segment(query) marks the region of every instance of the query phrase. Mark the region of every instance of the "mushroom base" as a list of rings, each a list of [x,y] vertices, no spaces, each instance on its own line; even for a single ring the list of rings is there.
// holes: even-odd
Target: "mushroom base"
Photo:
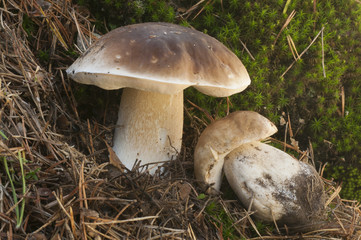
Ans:
[[[140,161],[141,166],[147,165],[150,173],[154,174],[156,169],[164,162],[175,158],[181,147],[183,123],[183,91],[177,94],[171,95],[149,92],[128,88],[124,88],[119,110],[117,126],[114,134],[113,149],[119,159],[128,169],[132,169],[136,161]]]
[[[261,220],[271,222],[275,221],[280,225],[285,224],[292,227],[309,225],[310,228],[314,222],[322,221],[325,213],[325,203],[326,199],[323,182],[315,169],[311,166],[295,159],[286,153],[272,146],[256,141],[254,142],[245,144],[234,150],[230,154],[226,156],[224,168],[225,174],[230,185],[237,195],[243,204],[247,207],[251,206],[255,216]]]

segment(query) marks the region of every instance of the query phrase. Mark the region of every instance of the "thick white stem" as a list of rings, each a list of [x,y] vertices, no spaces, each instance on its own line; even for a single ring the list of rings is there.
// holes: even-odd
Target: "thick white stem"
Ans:
[[[141,161],[140,165],[144,165],[149,164],[149,172],[153,175],[158,165],[162,164],[158,162],[168,161],[175,158],[181,147],[183,123],[183,92],[173,95],[169,95],[143,91],[129,88],[124,88],[119,110],[117,126],[114,134],[113,149],[120,160],[128,169],[132,169],[136,161]],[[152,163],[158,163],[160,164],[150,164]]]

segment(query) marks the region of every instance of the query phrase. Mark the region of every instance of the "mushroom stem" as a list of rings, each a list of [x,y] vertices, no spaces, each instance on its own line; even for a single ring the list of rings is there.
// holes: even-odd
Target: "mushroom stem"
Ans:
[[[167,161],[175,158],[181,147],[183,122],[183,91],[173,95],[161,94],[128,88],[124,88],[119,110],[117,126],[114,134],[113,147],[114,151],[120,160],[128,169],[132,169],[136,160],[141,161],[140,165],[144,165],[154,163],[158,164],[148,166],[152,175],[161,162]]]

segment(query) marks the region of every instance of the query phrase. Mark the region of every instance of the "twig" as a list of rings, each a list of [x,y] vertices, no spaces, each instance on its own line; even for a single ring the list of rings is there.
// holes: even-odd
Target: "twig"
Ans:
[[[286,28],[293,18],[295,16],[296,12],[294,9],[290,14],[286,20],[286,21],[282,27],[280,31],[276,37],[276,39],[274,41],[273,45],[275,45],[280,35],[283,31]]]
[[[45,19],[49,26],[52,31],[55,35],[58,40],[67,52],[69,49],[60,32],[54,22],[48,19],[48,18],[40,6],[39,9],[42,14],[45,18]]]
[[[81,163],[81,167],[79,177],[78,189],[79,191],[79,198],[83,199],[85,200],[80,201],[80,207],[81,209],[85,207],[87,210],[87,203],[86,198],[85,191],[84,168],[84,160],[85,162],[84,158]],[[86,228],[84,220],[84,214],[80,214],[80,229],[82,238],[85,239],[87,238]]]
[[[324,28],[323,26],[322,28],[316,36],[308,46],[299,56],[286,70],[280,77],[283,78],[284,76],[292,67],[307,51],[313,44],[322,32]]]
[[[192,19],[193,20],[199,16],[199,15],[204,9],[211,1],[212,0],[209,0],[201,9]]]
[[[77,29],[78,35],[78,39],[81,40],[77,42],[81,43],[81,46],[77,46],[77,47],[80,52],[84,52],[89,46],[89,44],[88,42],[84,43],[84,40],[86,40],[84,36],[83,31],[81,31],[81,29],[77,20],[75,13],[75,12],[73,9],[72,16],[74,21]]]
[[[325,79],[326,77],[325,65],[324,50],[324,40],[323,35],[324,29],[322,29],[321,32],[321,38],[322,54],[322,61],[323,75]]]
[[[186,15],[189,15],[185,17],[188,18],[188,17],[191,13],[192,12],[202,3],[206,0],[200,0],[200,1],[188,9],[185,13],[181,14],[182,17]]]
[[[288,7],[291,2],[291,0],[287,0],[287,1],[284,8],[283,13],[283,14],[287,14],[286,13],[288,9]]]
[[[325,207],[327,207],[339,194],[341,190],[341,186],[338,186],[335,190],[333,194],[329,197],[325,204]]]
[[[97,221],[99,222],[84,222],[85,225],[100,225],[117,224],[122,224],[130,222],[134,222],[146,220],[150,219],[159,218],[159,216],[144,216],[146,217],[141,217],[129,219],[121,220],[102,219],[98,218]]]
[[[286,151],[287,143],[287,138],[288,128],[289,122],[287,122],[285,127],[284,142],[284,147],[283,151]]]
[[[239,41],[247,52],[253,61],[255,60],[255,59],[252,54],[248,49],[241,39],[239,39]]]
[[[71,215],[68,213],[63,204],[59,198],[54,191],[52,193],[54,197],[55,195],[56,200],[58,204],[62,210],[67,216],[70,220],[71,219]]]
[[[198,106],[189,100],[187,98],[187,100],[191,105],[195,107],[201,111],[208,117],[211,122],[214,122],[215,120],[211,115],[210,113],[209,113],[204,109]]]
[[[299,58],[299,54],[298,53],[295,45],[291,36],[289,35],[287,35],[287,40],[292,54],[295,60],[298,58]]]
[[[344,86],[342,86],[341,89],[341,116],[344,117],[345,115],[345,95]]]

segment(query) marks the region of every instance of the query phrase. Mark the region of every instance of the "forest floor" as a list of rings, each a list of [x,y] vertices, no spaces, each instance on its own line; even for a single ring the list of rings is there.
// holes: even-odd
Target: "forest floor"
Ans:
[[[0,80],[0,233],[0,239],[228,239],[361,239],[360,209],[357,201],[344,200],[339,195],[341,187],[330,180],[324,179],[327,196],[326,208],[327,216],[324,221],[308,226],[293,228],[260,222],[252,218],[253,212],[244,208],[233,194],[207,195],[193,177],[193,149],[200,133],[204,127],[204,122],[191,112],[198,109],[191,105],[186,106],[186,117],[189,124],[185,126],[184,145],[178,159],[165,164],[165,171],[152,176],[137,169],[127,172],[112,166],[113,156],[110,146],[120,94],[114,91],[109,93],[86,87],[91,92],[104,95],[105,108],[92,110],[100,118],[87,118],[74,96],[85,90],[66,77],[65,70],[75,59],[78,54],[95,40],[91,18],[86,10],[72,5],[66,0],[49,2],[25,0],[8,0],[0,4],[0,47],[1,51]],[[312,154],[308,151],[304,153],[312,163]],[[74,44],[78,44],[78,49],[74,48]]]

